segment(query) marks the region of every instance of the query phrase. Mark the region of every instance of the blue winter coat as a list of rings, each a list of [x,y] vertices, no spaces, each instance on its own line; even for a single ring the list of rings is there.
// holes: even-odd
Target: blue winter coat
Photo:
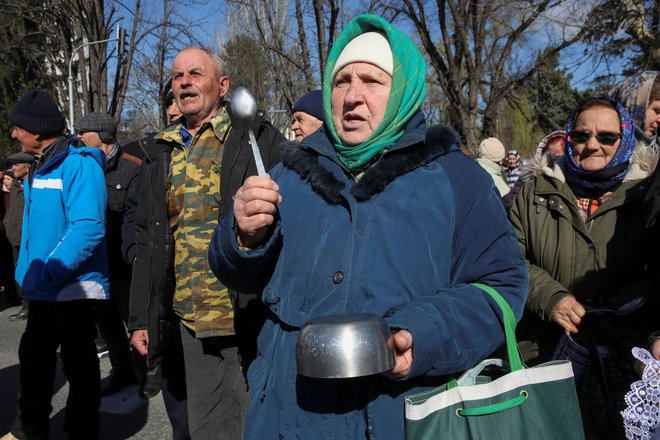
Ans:
[[[22,239],[16,273],[16,280],[21,286],[28,301],[58,301],[88,299],[107,299],[109,295],[107,256],[105,238],[105,216],[107,204],[107,195],[104,175],[105,157],[104,152],[98,148],[76,147],[69,145],[68,149],[56,155],[34,173],[33,179],[25,184],[25,202]]]
[[[248,252],[237,246],[232,215],[228,215],[215,231],[210,250],[211,267],[226,286],[242,291],[264,285],[263,301],[273,313],[259,336],[259,354],[247,372],[252,398],[246,429],[246,439],[404,438],[404,397],[446,382],[446,375],[466,370],[498,348],[504,340],[497,306],[484,293],[468,283],[481,282],[497,289],[520,317],[526,299],[527,272],[512,229],[507,220],[500,198],[489,175],[456,148],[457,138],[451,130],[437,127],[425,134],[424,116],[420,113],[408,123],[405,133],[393,147],[356,182],[342,166],[323,129],[297,145],[286,146],[282,163],[270,174],[279,185],[282,198],[272,235],[264,245]],[[407,329],[414,337],[414,364],[408,377],[396,380],[380,375],[351,379],[312,379],[296,374],[295,347],[300,327],[312,317],[357,312],[374,313],[384,317],[391,328]]]

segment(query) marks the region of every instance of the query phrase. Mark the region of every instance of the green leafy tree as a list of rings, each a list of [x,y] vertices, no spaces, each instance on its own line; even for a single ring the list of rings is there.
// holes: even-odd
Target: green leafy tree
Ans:
[[[225,71],[230,80],[230,87],[234,89],[239,86],[247,87],[253,94],[257,102],[258,107],[263,109],[269,102],[269,92],[268,84],[264,79],[264,75],[268,75],[268,59],[264,49],[257,40],[247,35],[236,35],[228,40],[221,53],[224,64]]]
[[[524,93],[534,110],[533,130],[542,135],[556,130],[565,128],[567,120],[572,110],[576,107],[579,95],[570,85],[572,77],[566,68],[562,68],[559,63],[559,57],[556,53],[550,56],[538,55],[547,61],[530,77],[522,88]]]
[[[31,88],[38,87],[51,93],[53,92],[54,81],[45,64],[39,62],[38,57],[45,43],[43,34],[34,31],[36,24],[29,16],[23,13],[23,8],[27,6],[27,2],[14,2],[0,7],[0,158],[4,157],[19,150],[19,145],[11,139],[11,133],[12,125],[8,118],[10,110],[21,96]]]
[[[502,103],[497,123],[499,136],[498,137],[502,142],[507,150],[514,149],[518,151],[522,158],[526,158],[533,157],[536,146],[540,137],[535,127],[534,120],[537,113],[535,108],[527,95],[521,93],[516,99],[506,100]]]

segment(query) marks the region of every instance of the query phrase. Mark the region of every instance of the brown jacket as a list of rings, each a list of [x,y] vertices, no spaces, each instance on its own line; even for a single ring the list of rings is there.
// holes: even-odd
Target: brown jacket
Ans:
[[[6,235],[10,243],[14,246],[20,246],[21,241],[22,225],[24,206],[24,192],[23,181],[15,178],[11,188],[9,204],[3,221],[5,228]]]

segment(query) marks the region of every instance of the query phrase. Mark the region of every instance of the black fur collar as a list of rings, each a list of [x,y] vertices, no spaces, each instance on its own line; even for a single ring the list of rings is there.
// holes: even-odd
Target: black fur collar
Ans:
[[[398,177],[427,164],[436,158],[448,152],[458,148],[458,136],[452,129],[442,126],[433,126],[426,131],[425,142],[390,152],[369,168],[355,185],[351,189],[351,194],[360,202],[365,201],[382,192],[388,184]],[[281,145],[282,161],[285,166],[293,170],[330,204],[337,205],[342,201],[341,191],[346,185],[340,181],[329,171],[318,164],[318,153],[295,142],[286,142]]]

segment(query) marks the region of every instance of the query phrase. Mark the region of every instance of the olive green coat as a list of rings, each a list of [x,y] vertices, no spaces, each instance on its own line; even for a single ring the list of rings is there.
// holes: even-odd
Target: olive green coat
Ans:
[[[517,333],[525,356],[529,362],[538,356],[538,361],[549,360],[561,330],[558,325],[550,322],[551,312],[559,300],[570,293],[583,305],[607,305],[616,307],[639,295],[646,295],[653,300],[644,306],[648,311],[658,296],[657,270],[659,249],[651,244],[657,237],[657,232],[644,229],[643,200],[649,184],[648,178],[657,161],[657,155],[647,150],[635,153],[631,169],[612,197],[603,203],[586,223],[581,219],[575,196],[565,181],[562,158],[551,168],[539,164],[536,178],[523,186],[509,214],[529,270],[529,293],[524,318]],[[636,313],[634,325],[640,325],[639,332],[647,332],[645,320],[651,316],[639,317]]]

